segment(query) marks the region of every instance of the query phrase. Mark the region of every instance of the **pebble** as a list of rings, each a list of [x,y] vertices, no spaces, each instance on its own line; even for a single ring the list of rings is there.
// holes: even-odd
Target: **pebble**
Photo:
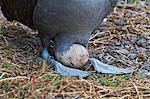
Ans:
[[[147,43],[146,45],[147,42],[148,41],[143,38],[142,38],[138,40],[137,43],[138,46],[146,47]]]
[[[142,47],[138,47],[137,50],[138,53],[144,53],[148,50],[147,49]]]
[[[110,61],[114,60],[112,58],[112,56],[108,55],[103,57],[105,58],[104,59],[110,62]]]
[[[138,12],[140,11],[142,7],[139,5],[134,7],[133,6],[132,10]]]
[[[115,44],[117,46],[121,46],[121,41],[118,40],[118,42],[116,39]]]
[[[117,19],[119,20],[115,20],[115,25],[120,26],[124,26],[125,24],[125,22],[121,19]]]
[[[118,49],[120,50],[116,50],[116,52],[124,54],[128,54],[130,52],[126,49]]]
[[[150,70],[150,63],[148,66],[148,64],[144,66],[143,65],[143,69],[148,70]]]
[[[147,45],[150,45],[150,40],[147,40]]]
[[[132,16],[132,13],[130,12],[125,12],[124,15],[124,17],[128,17],[127,18]]]
[[[128,57],[132,60],[136,58],[137,56],[137,54],[133,53],[129,54],[128,53]]]
[[[132,35],[134,36],[130,36],[132,37],[130,38],[132,43],[135,44],[136,44],[137,40],[138,42],[139,37],[136,35]]]

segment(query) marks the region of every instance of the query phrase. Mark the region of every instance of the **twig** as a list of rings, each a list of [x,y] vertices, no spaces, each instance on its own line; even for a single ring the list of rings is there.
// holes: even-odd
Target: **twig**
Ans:
[[[16,76],[18,77],[13,77],[2,79],[1,78],[0,83],[6,81],[11,81],[18,80],[22,80],[27,79],[28,81],[29,77],[21,76]]]

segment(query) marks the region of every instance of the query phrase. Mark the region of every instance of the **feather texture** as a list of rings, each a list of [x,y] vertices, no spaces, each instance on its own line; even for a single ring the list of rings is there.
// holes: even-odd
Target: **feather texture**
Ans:
[[[34,10],[36,4],[38,0],[0,0],[1,8],[4,15],[9,21],[11,21],[15,20],[20,22],[30,27],[30,28],[34,28],[33,21],[33,17],[32,19]]]

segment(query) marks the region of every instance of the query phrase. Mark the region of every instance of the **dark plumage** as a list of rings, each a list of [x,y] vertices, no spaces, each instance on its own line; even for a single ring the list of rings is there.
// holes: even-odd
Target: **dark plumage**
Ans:
[[[64,64],[67,65],[74,67],[80,67],[85,64],[88,60],[89,57],[88,52],[85,47],[87,46],[89,39],[90,36],[93,30],[97,27],[99,23],[101,23],[104,17],[113,10],[117,2],[117,0],[1,0],[1,3],[2,11],[7,19],[11,21],[16,20],[30,27],[39,31],[39,36],[40,36],[43,47],[47,49],[49,45],[49,40],[53,39],[56,45],[55,47],[56,49],[55,54],[56,58]],[[79,46],[80,50],[74,48],[78,48]]]
[[[90,35],[92,32],[96,27],[110,11],[112,11],[117,2],[117,0],[39,0],[35,9],[34,16],[34,23],[39,31],[40,33],[41,40],[45,42],[42,44],[47,47],[48,44],[45,43],[50,39],[54,38],[56,45],[56,51],[57,51],[61,52],[66,50],[74,43],[78,43],[83,45],[86,46],[88,42]],[[47,38],[47,40],[47,41],[42,40],[44,39]]]
[[[1,8],[4,15],[9,21],[11,21],[15,20],[20,22],[24,24],[25,25],[29,26],[30,28],[34,28],[33,21],[33,12],[37,2],[37,0],[0,0]]]

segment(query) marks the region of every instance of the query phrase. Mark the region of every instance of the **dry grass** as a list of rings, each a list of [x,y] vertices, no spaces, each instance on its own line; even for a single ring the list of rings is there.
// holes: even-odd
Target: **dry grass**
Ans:
[[[29,29],[15,22],[11,23],[1,18],[0,23],[1,23],[0,38],[0,98],[2,99],[15,98],[40,99],[44,98],[49,99],[53,98],[54,96],[58,97],[71,98],[82,98],[86,99],[90,97],[92,99],[150,99],[150,81],[148,78],[144,78],[138,74],[138,70],[146,65],[150,65],[150,42],[150,23],[150,6],[142,6],[138,4],[131,4],[126,6],[122,5],[118,5],[115,11],[110,15],[109,15],[106,24],[105,22],[92,34],[89,45],[89,50],[91,57],[95,57],[99,59],[105,63],[112,64],[119,67],[129,67],[134,69],[133,74],[117,75],[98,74],[90,68],[87,70],[91,71],[91,75],[87,78],[81,79],[74,77],[74,78],[59,76],[53,72],[52,68],[45,66],[39,57],[42,47],[41,49],[40,41],[38,37],[36,39],[36,32]],[[51,44],[50,49],[53,53],[53,44]]]

